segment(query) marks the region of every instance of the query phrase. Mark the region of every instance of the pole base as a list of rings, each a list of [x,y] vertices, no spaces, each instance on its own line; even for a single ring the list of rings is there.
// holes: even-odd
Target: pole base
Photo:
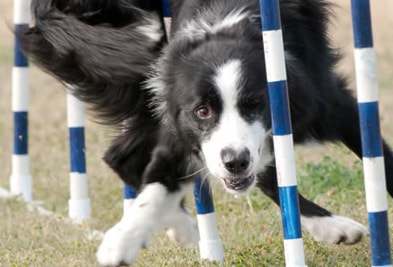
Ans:
[[[90,210],[91,212],[90,205],[90,199],[69,199],[69,216],[75,224],[80,224],[89,220],[90,218]]]
[[[10,180],[10,193],[16,196],[21,195],[22,199],[26,202],[28,202],[32,201],[32,177],[29,175],[11,175]]]
[[[222,243],[220,239],[216,240],[201,240],[199,243],[200,256],[202,260],[218,261],[222,267],[224,260],[224,254],[222,246]]]

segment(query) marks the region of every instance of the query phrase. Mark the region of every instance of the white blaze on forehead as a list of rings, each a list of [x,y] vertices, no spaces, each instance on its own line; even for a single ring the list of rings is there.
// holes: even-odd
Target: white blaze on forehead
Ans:
[[[237,107],[240,87],[242,86],[242,73],[240,60],[232,60],[217,68],[216,75],[214,81],[222,100],[222,112],[217,130],[212,136],[212,139],[218,139],[214,142],[221,146],[221,149],[230,148],[242,150],[245,148],[245,139],[249,138],[249,133],[247,130],[249,126],[241,116]]]
[[[225,15],[213,13],[215,12],[209,9],[201,10],[196,19],[192,19],[185,22],[179,30],[179,31],[175,33],[175,38],[179,38],[196,39],[204,38],[208,34],[216,34],[223,30],[230,28],[239,23],[243,20],[248,18],[252,20],[253,16],[243,8],[239,9],[236,9]]]
[[[220,178],[226,178],[230,175],[222,162],[221,154],[224,149],[230,148],[239,153],[247,149],[250,153],[250,166],[244,175],[250,175],[258,170],[261,162],[260,154],[264,148],[263,146],[266,135],[266,130],[260,121],[248,122],[242,116],[238,107],[238,103],[244,81],[240,60],[231,60],[217,68],[215,76],[213,78],[214,83],[222,101],[222,111],[217,125],[208,138],[202,142],[202,149],[208,169],[214,175]]]
[[[238,94],[238,87],[241,86],[242,75],[241,72],[241,64],[240,60],[231,60],[218,68],[216,72],[216,77],[215,75],[214,81],[223,101],[224,109],[231,107],[235,107],[237,102]]]

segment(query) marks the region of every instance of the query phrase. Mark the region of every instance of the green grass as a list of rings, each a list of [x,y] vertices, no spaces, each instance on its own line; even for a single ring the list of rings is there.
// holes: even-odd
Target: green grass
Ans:
[[[86,233],[90,226],[75,226],[57,217],[47,217],[39,216],[34,212],[28,212],[24,204],[14,200],[0,200],[0,212],[2,219],[0,225],[0,266],[96,266],[94,255],[99,240],[88,240]],[[284,266],[283,240],[279,210],[269,199],[255,190],[250,195],[251,208],[245,198],[236,199],[225,193],[221,186],[213,182],[213,188],[217,220],[225,254],[225,266]],[[340,214],[354,218],[366,224],[366,216],[360,164],[357,160],[352,165],[346,166],[326,156],[320,162],[303,164],[299,169],[299,187],[302,192],[324,206]],[[367,239],[354,246],[320,244],[304,233],[305,254],[308,266],[370,266],[369,246]],[[218,263],[200,262],[197,249],[184,249],[171,244],[163,233],[157,233],[152,239],[150,249],[142,251],[135,266],[219,266]],[[102,199],[92,199],[102,207],[94,205],[94,209],[101,209],[91,223],[99,230],[104,230],[115,222],[121,215],[121,188],[116,185],[112,187],[109,183],[98,192]],[[59,202],[59,206],[51,208],[61,213],[65,212],[64,203]],[[190,195],[188,202],[191,209],[193,201]],[[96,220],[102,220],[99,224]]]
[[[337,195],[344,200],[350,193],[357,192],[364,192],[364,186],[362,182],[362,166],[360,160],[355,160],[351,167],[344,166],[338,162],[338,159],[334,159],[329,156],[325,156],[322,162],[316,164],[314,163],[309,163],[302,165],[299,171],[299,188],[307,192],[308,199],[313,200],[323,192],[327,195]]]
[[[85,266],[86,262],[94,262],[94,250],[97,248],[95,242],[89,241],[84,233],[83,227],[79,227],[74,225],[65,223],[58,217],[42,217],[32,212],[28,212],[24,204],[15,200],[2,200],[0,203],[0,208],[2,219],[0,227],[0,266]]]
[[[12,46],[0,45],[0,66],[5,65],[13,61],[13,48]]]
[[[387,90],[392,90],[393,86],[393,76],[389,73],[386,74],[388,75],[383,75],[385,69],[389,69],[391,66],[391,62],[393,62],[393,55],[391,51],[392,50],[385,50],[376,54],[376,60],[379,62],[383,62],[383,64],[386,64],[386,68],[385,66],[381,66],[378,70],[382,69],[382,73],[378,73],[378,77],[379,77],[378,81],[379,89],[383,92]]]

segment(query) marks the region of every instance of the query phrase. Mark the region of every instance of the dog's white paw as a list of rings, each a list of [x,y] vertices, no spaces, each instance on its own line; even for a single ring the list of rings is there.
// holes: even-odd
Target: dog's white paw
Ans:
[[[186,191],[186,185],[177,192],[169,193],[166,187],[159,183],[147,184],[135,200],[135,202],[126,209],[120,222],[106,232],[96,255],[100,265],[105,266],[113,266],[128,265],[134,262],[137,257],[140,250],[146,247],[149,240],[154,231],[163,226],[177,225],[176,222],[178,222],[177,216],[184,216],[185,212],[180,212],[179,208],[182,199]],[[165,224],[168,222],[173,222],[176,224]],[[168,220],[167,217],[171,218],[174,214],[174,218]]]
[[[199,234],[196,222],[193,216],[186,211],[180,208],[181,210],[175,214],[174,213],[172,219],[169,223],[168,222],[169,226],[166,231],[168,236],[173,242],[182,246],[190,248],[195,247],[198,245],[199,238]]]
[[[98,262],[101,266],[117,266],[128,265],[132,263],[136,259],[138,254],[141,249],[146,247],[151,234],[151,231],[145,228],[135,225],[126,225],[126,221],[121,221],[106,232],[96,254]]]
[[[333,215],[331,216],[324,216],[320,217],[316,216],[312,217],[308,217],[302,216],[301,219],[302,224],[315,239],[322,242],[334,244],[342,243],[347,244],[353,244],[361,240],[367,232],[367,228],[363,225],[349,218]]]

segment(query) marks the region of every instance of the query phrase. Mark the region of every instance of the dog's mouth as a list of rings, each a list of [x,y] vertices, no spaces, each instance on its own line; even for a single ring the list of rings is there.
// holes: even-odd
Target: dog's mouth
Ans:
[[[232,177],[223,179],[226,187],[231,190],[237,191],[240,192],[246,191],[253,183],[255,178],[254,179],[254,175],[251,175],[245,178],[234,178]]]

